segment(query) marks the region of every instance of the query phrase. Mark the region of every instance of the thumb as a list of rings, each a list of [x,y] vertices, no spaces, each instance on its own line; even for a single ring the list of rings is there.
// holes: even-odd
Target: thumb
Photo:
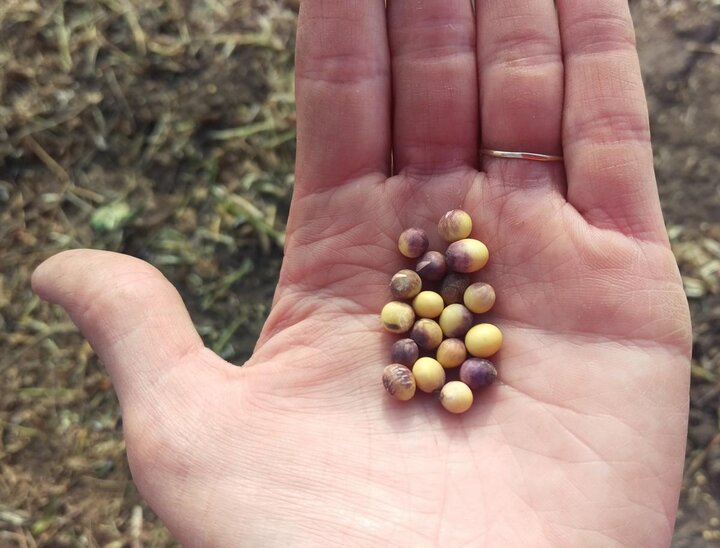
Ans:
[[[63,306],[108,369],[121,404],[129,400],[150,402],[163,392],[158,385],[184,372],[195,363],[204,346],[176,289],[156,268],[141,260],[117,253],[89,250],[72,250],[53,256],[38,267],[32,277],[32,288],[42,299]]]

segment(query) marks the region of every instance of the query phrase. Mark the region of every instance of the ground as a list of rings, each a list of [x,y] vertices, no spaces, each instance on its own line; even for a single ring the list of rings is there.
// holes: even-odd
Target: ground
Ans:
[[[94,2],[79,0],[9,0],[0,6],[0,232],[0,490],[0,546],[171,546],[175,543],[135,491],[125,461],[121,422],[112,388],[101,364],[62,312],[39,302],[29,290],[29,274],[42,259],[64,249],[82,246],[116,250],[143,257],[162,269],[180,290],[207,345],[232,362],[242,364],[267,313],[281,257],[285,219],[293,185],[294,109],[292,75],[296,0],[118,0]],[[715,0],[639,0],[632,3],[651,111],[659,186],[669,232],[684,279],[694,321],[693,378],[686,471],[674,547],[720,545],[720,217],[720,4]]]

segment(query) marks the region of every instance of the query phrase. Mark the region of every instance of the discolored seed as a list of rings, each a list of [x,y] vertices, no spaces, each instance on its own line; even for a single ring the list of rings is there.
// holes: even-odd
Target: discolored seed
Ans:
[[[443,338],[443,334],[439,324],[430,319],[420,319],[413,325],[410,336],[422,350],[434,350],[439,346]]]
[[[464,306],[460,304],[451,304],[444,309],[441,314],[439,319],[439,323],[443,332],[446,337],[454,338],[464,336],[467,331],[472,327],[473,319],[472,313]]]
[[[415,313],[412,307],[408,304],[396,301],[392,301],[384,306],[381,313],[381,319],[385,329],[393,333],[406,333],[412,328],[415,320]]]
[[[383,385],[387,392],[396,399],[402,401],[408,401],[414,396],[416,389],[416,384],[411,370],[402,364],[391,364],[384,369],[382,380],[383,380]]]
[[[431,291],[421,291],[414,299],[412,304],[417,316],[424,318],[436,318],[440,315],[444,308],[444,302],[442,298],[438,293]]]
[[[401,233],[398,242],[398,247],[402,255],[409,258],[416,258],[421,256],[427,251],[429,243],[428,238],[424,230],[417,228],[410,228]]]
[[[443,280],[441,286],[440,293],[446,305],[462,303],[464,294],[470,283],[469,277],[465,275],[457,273],[449,273]]]
[[[447,411],[457,414],[463,413],[471,408],[473,401],[473,395],[471,389],[464,383],[460,381],[452,381],[445,384],[440,393],[440,402]]]
[[[446,258],[440,253],[435,251],[431,251],[426,253],[421,257],[416,266],[416,271],[423,279],[432,281],[441,280],[447,271]]]
[[[416,296],[422,289],[422,281],[418,274],[412,270],[408,269],[403,269],[396,273],[392,278],[390,284],[390,289],[394,298],[399,299],[410,299]]]
[[[460,339],[454,338],[450,338],[442,341],[437,350],[437,361],[445,368],[455,368],[460,366],[467,359],[467,351],[464,344]]]
[[[445,383],[445,370],[439,362],[432,358],[426,357],[422,357],[413,364],[412,372],[417,386],[422,392],[431,393],[441,389]]]
[[[465,291],[463,297],[463,301],[466,307],[471,311],[477,314],[481,314],[489,311],[495,303],[496,295],[492,286],[486,283],[476,283],[469,286]]]
[[[457,209],[445,213],[438,223],[438,232],[443,239],[448,242],[453,242],[467,238],[472,233],[472,220],[469,214],[462,210]]]
[[[468,385],[472,390],[476,390],[485,386],[492,384],[495,380],[497,376],[497,372],[491,361],[485,359],[471,358],[464,361],[461,366],[459,375],[461,381]]]
[[[413,340],[409,338],[405,338],[397,341],[393,345],[391,351],[391,358],[393,362],[402,364],[408,367],[411,367],[419,357],[419,349],[417,343]]]
[[[474,239],[463,239],[450,244],[447,249],[445,255],[447,263],[447,268],[453,271],[461,273],[472,273],[478,271],[486,265],[489,257],[489,253],[487,248],[484,243]]]
[[[492,356],[499,350],[502,345],[503,339],[502,332],[494,325],[486,323],[479,324],[471,328],[467,333],[465,337],[465,345],[469,354],[476,357],[485,358]]]

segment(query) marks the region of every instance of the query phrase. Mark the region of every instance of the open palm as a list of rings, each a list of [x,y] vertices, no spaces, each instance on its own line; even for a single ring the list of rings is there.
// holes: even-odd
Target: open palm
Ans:
[[[242,368],[233,367],[204,348],[176,292],[156,270],[137,259],[103,252],[73,251],[52,258],[39,268],[32,282],[41,296],[66,308],[108,366],[121,402],[130,464],[139,490],[180,541],[189,546],[604,546],[655,547],[670,544],[680,480],[687,414],[689,322],[682,288],[665,235],[655,187],[645,105],[627,2],[620,0],[477,0],[477,16],[468,0],[390,0],[341,1],[304,0],[301,4],[297,55],[298,169],[285,260],[272,311],[252,359]],[[393,339],[379,328],[378,312],[388,299],[388,277],[408,265],[396,251],[396,236],[408,226],[432,227],[444,212],[458,206],[472,213],[475,236],[487,244],[491,259],[481,278],[494,286],[499,298],[491,317],[505,333],[505,345],[497,357],[499,383],[477,395],[474,407],[464,416],[449,415],[429,396],[402,405],[386,396],[379,381]],[[565,164],[478,158],[479,134],[485,147],[565,155]]]

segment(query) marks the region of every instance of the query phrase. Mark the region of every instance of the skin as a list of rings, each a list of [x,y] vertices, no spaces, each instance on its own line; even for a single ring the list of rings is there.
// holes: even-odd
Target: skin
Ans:
[[[475,17],[467,0],[389,1],[339,2],[303,0],[300,9],[297,63],[298,162],[285,259],[272,310],[251,361],[237,369],[204,348],[176,291],[157,270],[134,258],[97,251],[70,251],[51,258],[36,271],[32,285],[42,298],[65,307],[109,369],[121,403],[129,463],[141,493],[178,539],[186,546],[415,546],[658,547],[670,544],[682,470],[688,403],[690,329],[686,301],[664,228],[654,178],[646,107],[626,0],[479,0]],[[491,258],[481,277],[496,288],[499,300],[487,320],[501,327],[506,342],[496,357],[500,380],[481,393],[468,413],[453,417],[427,396],[402,404],[385,395],[380,380],[392,339],[377,325],[390,276],[406,264],[396,251],[397,236],[408,226],[435,226],[441,215],[455,206],[469,212]],[[564,165],[477,157],[481,133],[484,147],[565,155]],[[439,237],[429,232],[431,248],[440,247]],[[395,174],[388,172],[392,146]]]

